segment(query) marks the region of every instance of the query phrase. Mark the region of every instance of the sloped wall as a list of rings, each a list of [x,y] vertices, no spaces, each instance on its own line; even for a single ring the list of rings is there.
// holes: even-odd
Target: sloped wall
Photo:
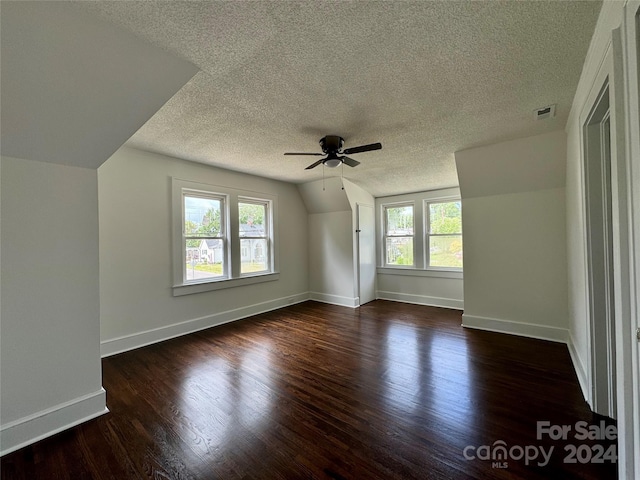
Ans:
[[[2,125],[0,146],[3,155],[54,163],[96,168],[110,156],[198,71],[195,66],[139,39],[131,33],[76,10],[72,2],[3,2],[1,21],[1,83]]]
[[[196,66],[144,42],[126,31],[74,10],[74,2],[3,2],[1,20],[1,75],[2,223],[2,314],[0,452],[4,454],[105,412],[105,393],[101,386],[99,335],[98,191],[96,169],[197,72]]]
[[[458,152],[456,158],[462,201],[464,244],[464,306],[463,325],[472,327],[564,342],[567,338],[568,317],[565,225],[564,176],[566,152],[566,135],[561,131]]]
[[[308,221],[309,239],[309,278],[310,298],[314,300],[346,306],[356,307],[359,303],[357,298],[354,269],[353,226],[351,205],[339,177],[331,177],[326,179],[297,185],[309,213]]]

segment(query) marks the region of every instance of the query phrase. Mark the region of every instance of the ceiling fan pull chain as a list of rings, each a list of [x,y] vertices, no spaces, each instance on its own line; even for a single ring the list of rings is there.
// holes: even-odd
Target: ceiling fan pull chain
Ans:
[[[325,166],[324,164],[322,165],[323,169],[322,167],[323,175],[323,191],[325,191]]]

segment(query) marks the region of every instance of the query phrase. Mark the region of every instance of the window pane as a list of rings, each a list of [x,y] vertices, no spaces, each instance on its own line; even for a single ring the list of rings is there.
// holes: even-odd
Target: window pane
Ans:
[[[224,270],[224,262],[223,241],[219,239],[186,239],[186,259],[185,280],[201,280],[215,278],[223,276]]]
[[[222,200],[218,199],[189,196],[184,196],[184,205],[185,235],[190,236],[221,236],[222,229],[221,224],[221,218]]]
[[[429,203],[429,233],[434,234],[462,234],[461,209],[461,204],[460,200],[455,202],[435,203]]]
[[[268,271],[267,239],[241,239],[241,272],[242,274]]]
[[[443,236],[429,237],[429,250],[430,266],[435,267],[463,267],[463,258],[462,237],[459,235],[451,235],[449,236]]]
[[[413,237],[386,237],[386,263],[392,265],[413,265]]]
[[[406,206],[394,207],[386,207],[387,225],[387,235],[413,235],[414,222],[413,221],[413,206],[405,205]]]
[[[266,205],[262,204],[248,203],[239,203],[239,221],[240,237],[262,237],[266,236],[265,225],[266,209]]]

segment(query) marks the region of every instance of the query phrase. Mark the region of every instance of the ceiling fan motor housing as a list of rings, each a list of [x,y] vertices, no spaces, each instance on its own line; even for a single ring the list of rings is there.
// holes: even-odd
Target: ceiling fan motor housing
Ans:
[[[327,135],[320,140],[320,145],[324,153],[336,153],[342,148],[344,141],[342,137],[334,135]]]

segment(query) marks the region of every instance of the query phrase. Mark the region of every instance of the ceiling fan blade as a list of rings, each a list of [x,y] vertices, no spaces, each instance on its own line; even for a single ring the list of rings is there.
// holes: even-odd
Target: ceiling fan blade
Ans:
[[[381,143],[374,143],[372,144],[364,145],[343,150],[343,153],[349,155],[347,154],[352,154],[364,152],[381,149],[382,147]]]
[[[309,155],[318,156],[322,156],[325,154],[323,153],[302,153],[290,152],[286,152],[288,153],[284,153],[284,155]]]
[[[351,167],[354,167],[360,164],[360,162],[345,156],[342,157],[342,159],[343,163]]]
[[[308,170],[308,169],[312,169],[319,165],[323,163],[326,159],[321,159],[305,168]]]

